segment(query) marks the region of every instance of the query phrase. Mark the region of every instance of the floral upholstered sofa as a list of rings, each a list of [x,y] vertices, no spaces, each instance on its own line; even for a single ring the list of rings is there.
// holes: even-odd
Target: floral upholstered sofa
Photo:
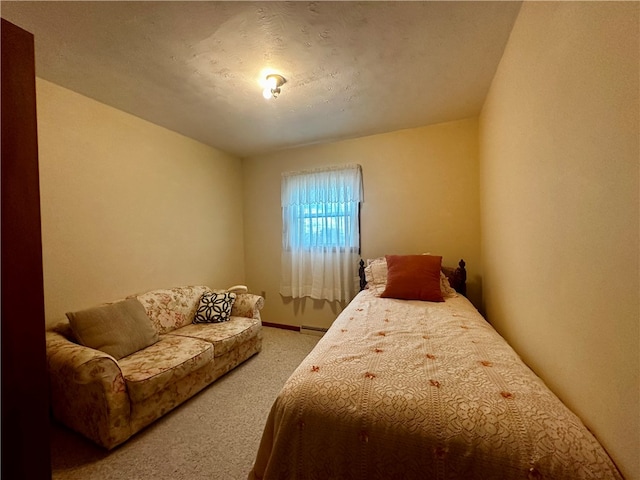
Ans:
[[[263,298],[254,294],[213,291],[204,286],[189,286],[148,292],[80,312],[66,314],[69,321],[61,322],[46,332],[47,360],[50,377],[52,413],[57,420],[107,449],[112,449],[219,378],[226,373],[261,350],[262,340],[260,310],[264,304]],[[221,310],[217,304],[203,302],[226,294]],[[202,318],[203,313],[213,312],[213,324]],[[121,351],[114,343],[133,343]],[[101,330],[96,325],[108,326]]]

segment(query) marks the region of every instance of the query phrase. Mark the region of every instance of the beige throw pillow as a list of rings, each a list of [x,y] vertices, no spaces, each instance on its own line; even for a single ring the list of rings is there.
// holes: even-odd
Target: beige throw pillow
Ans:
[[[143,306],[138,300],[132,298],[123,301],[66,314],[68,318],[75,337],[82,345],[102,351],[118,359],[124,357],[153,344],[158,341],[158,334],[147,315]]]

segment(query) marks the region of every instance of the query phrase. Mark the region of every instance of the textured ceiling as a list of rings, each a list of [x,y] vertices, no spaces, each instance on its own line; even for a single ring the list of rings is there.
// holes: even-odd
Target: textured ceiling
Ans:
[[[1,2],[2,17],[35,34],[37,75],[55,83],[142,118],[241,157],[297,146],[386,132],[469,117],[479,113],[519,9],[521,2],[164,2]],[[259,82],[266,71],[279,71],[287,80],[278,99],[264,100]]]

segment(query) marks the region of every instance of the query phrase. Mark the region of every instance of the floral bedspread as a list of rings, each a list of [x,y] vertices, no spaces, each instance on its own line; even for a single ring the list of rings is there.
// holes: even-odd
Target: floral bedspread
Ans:
[[[270,412],[250,479],[542,479],[618,479],[622,477],[599,443],[582,423],[542,382],[464,297],[449,298],[442,303],[381,299],[364,290],[349,304],[315,348],[287,381]]]

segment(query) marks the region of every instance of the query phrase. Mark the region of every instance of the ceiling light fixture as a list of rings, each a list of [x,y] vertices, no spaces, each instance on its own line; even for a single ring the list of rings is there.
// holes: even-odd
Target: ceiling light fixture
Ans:
[[[282,75],[276,74],[270,74],[266,76],[266,87],[263,91],[263,97],[266,99],[272,98],[277,98],[281,92],[281,88],[284,83],[286,83],[286,79]]]

